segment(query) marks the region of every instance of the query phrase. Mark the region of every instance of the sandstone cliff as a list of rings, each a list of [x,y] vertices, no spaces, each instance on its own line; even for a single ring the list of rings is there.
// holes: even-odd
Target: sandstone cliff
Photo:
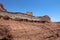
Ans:
[[[6,8],[5,10],[2,4],[0,4],[0,11],[4,11],[3,12],[7,11]]]
[[[0,14],[0,40],[60,40],[60,22],[51,22],[50,17],[46,15],[46,16],[41,17],[41,16],[37,18],[41,18],[41,20],[39,21],[30,20],[19,18],[17,18],[13,19],[15,16],[12,18],[12,17],[8,15],[7,16],[8,12],[5,12],[1,11]],[[11,12],[8,14],[12,15],[13,17],[13,14],[11,14],[10,14]],[[31,17],[36,18],[36,17],[31,16]],[[16,15],[18,14],[14,14],[14,15]],[[23,15],[25,15],[24,13]],[[26,17],[28,17],[27,15]],[[1,9],[0,8],[0,10],[1,10]],[[29,15],[29,17],[30,17],[30,16]],[[47,20],[46,21],[46,19],[47,19]]]

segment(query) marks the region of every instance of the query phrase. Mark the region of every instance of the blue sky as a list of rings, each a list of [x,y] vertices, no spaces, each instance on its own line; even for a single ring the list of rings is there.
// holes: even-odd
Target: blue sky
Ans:
[[[30,12],[28,11],[33,12],[33,15],[36,16],[42,16],[46,15],[50,16],[52,21],[60,21],[60,0],[0,0],[0,4],[1,2],[7,10],[11,12]]]

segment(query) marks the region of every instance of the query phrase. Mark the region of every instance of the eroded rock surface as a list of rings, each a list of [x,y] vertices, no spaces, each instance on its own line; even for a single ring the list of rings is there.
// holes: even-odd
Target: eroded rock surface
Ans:
[[[4,9],[2,4],[0,4],[0,40],[60,40],[60,22],[51,22],[50,17],[46,15],[42,17],[40,16],[41,17],[37,17],[33,16],[31,12],[29,14],[29,12],[26,14],[19,13],[19,12],[15,14],[12,12],[6,12],[6,10]],[[28,15],[27,16],[27,14],[28,14]]]
[[[12,40],[12,37],[10,33],[10,27],[7,26],[9,25],[0,25],[0,40]]]
[[[4,8],[2,4],[0,4],[0,11],[6,12],[8,10],[4,9]]]
[[[7,32],[9,32],[8,35],[9,34],[13,37],[10,39],[17,40],[60,40],[60,25],[59,25],[55,23],[50,22],[52,23],[42,23],[28,22],[22,21],[21,23],[21,21],[7,20],[0,19],[0,25],[4,25],[8,25],[10,31]],[[4,26],[6,27],[8,26]],[[3,30],[2,32],[4,32]],[[1,27],[2,26],[0,26],[0,27]],[[3,27],[3,29],[4,29],[4,28]],[[8,30],[8,29],[7,28],[7,30]],[[6,34],[6,35],[7,35],[8,34]]]

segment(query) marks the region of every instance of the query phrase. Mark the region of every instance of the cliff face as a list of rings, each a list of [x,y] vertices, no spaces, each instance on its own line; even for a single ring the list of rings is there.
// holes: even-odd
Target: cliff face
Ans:
[[[51,22],[50,17],[46,16],[48,15],[41,17],[41,16],[37,18],[39,18],[43,19],[39,21],[29,20],[20,18],[22,19],[18,18],[16,18],[14,19],[9,16],[5,15],[9,13],[9,12],[2,12],[1,10],[0,15],[0,40],[60,40],[60,22]],[[13,16],[13,14],[11,14],[9,15],[12,15]],[[30,15],[30,16],[34,17],[31,15]],[[16,15],[18,14],[15,14],[14,15]],[[25,15],[24,13],[23,15]],[[12,12],[10,12],[10,13],[11,13]],[[3,15],[2,16],[2,14],[3,14]],[[35,16],[35,18],[36,18],[36,17]],[[46,19],[47,19],[47,20],[46,21]],[[48,22],[47,23],[47,21],[48,21]]]
[[[0,4],[0,11],[4,11],[3,12],[7,11],[6,8],[5,10],[2,4]]]
[[[0,18],[1,16],[4,17],[6,16],[12,19],[19,19],[31,21],[36,22],[50,22],[50,17],[48,16],[39,16],[41,17],[34,16],[33,17],[32,12],[20,13],[22,12],[10,12],[6,11],[6,9],[2,6],[4,5],[0,4]]]

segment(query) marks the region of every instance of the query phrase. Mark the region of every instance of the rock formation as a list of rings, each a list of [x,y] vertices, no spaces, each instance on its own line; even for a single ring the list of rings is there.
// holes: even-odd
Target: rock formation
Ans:
[[[26,12],[26,14],[32,16],[32,12]]]
[[[20,15],[18,11],[18,13],[14,13],[13,15],[13,12],[6,12],[8,11],[4,12],[4,11],[0,9],[1,10],[0,15],[0,40],[60,40],[60,22],[53,22],[51,21],[49,16],[45,15],[46,16],[41,16],[37,17],[32,15],[22,14],[21,12]]]
[[[6,8],[5,10],[2,4],[0,4],[0,11],[6,12]]]
[[[0,25],[0,40],[11,40],[12,38],[12,36],[10,34],[10,29],[9,31],[10,27],[9,29],[8,25]]]

